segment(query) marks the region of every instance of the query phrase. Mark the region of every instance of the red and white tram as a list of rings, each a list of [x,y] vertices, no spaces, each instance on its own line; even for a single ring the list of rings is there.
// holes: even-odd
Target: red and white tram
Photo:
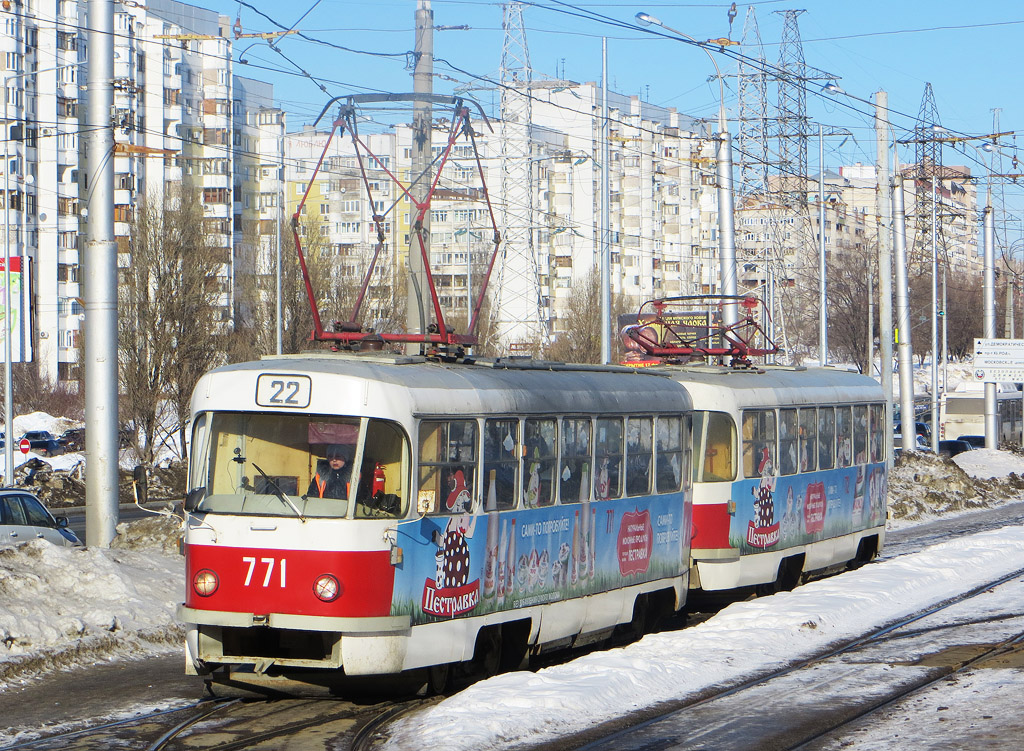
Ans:
[[[831,368],[797,368],[774,366],[736,370],[715,366],[688,366],[671,369],[675,380],[686,388],[694,403],[694,505],[690,588],[711,592],[755,586],[763,593],[796,586],[802,574],[870,560],[883,548],[887,490],[884,445],[885,416],[880,385],[870,377]]]
[[[615,627],[682,608],[689,576],[691,403],[686,391],[672,378],[628,369],[495,362],[446,364],[415,357],[344,354],[325,351],[226,366],[205,374],[194,391],[192,448],[185,539],[187,592],[178,617],[187,624],[187,670],[216,679],[283,675],[317,667],[348,676],[394,674],[428,666],[436,680],[449,664],[473,663],[487,670],[518,666],[529,653],[607,636]],[[342,490],[327,498],[327,457],[341,457]]]
[[[887,427],[881,386],[869,377],[833,368],[753,366],[749,356],[774,354],[779,349],[767,338],[755,313],[760,303],[753,297],[699,296],[651,300],[641,308],[636,323],[623,328],[622,336],[632,364],[662,368],[689,393],[694,406],[694,496],[690,587],[703,592],[728,592],[754,587],[762,594],[795,587],[804,574],[870,561],[882,548],[887,510],[887,468],[884,437]],[[695,358],[703,364],[679,365]],[[732,306],[731,323],[724,312]],[[708,364],[730,360],[729,366]]]

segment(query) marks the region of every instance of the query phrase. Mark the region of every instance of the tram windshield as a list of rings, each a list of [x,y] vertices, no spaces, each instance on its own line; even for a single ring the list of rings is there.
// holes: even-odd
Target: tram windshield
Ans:
[[[197,416],[193,431],[193,453],[189,499],[195,511],[241,515],[355,518],[394,517],[404,515],[407,506],[408,444],[402,431],[396,424],[376,419],[332,416],[243,413],[214,413]]]

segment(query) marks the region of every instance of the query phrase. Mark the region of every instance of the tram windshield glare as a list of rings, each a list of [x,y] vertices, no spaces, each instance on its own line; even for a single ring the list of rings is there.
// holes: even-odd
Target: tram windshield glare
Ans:
[[[404,434],[397,425],[381,420],[338,416],[243,413],[213,413],[196,418],[192,444],[194,453],[189,496],[203,496],[194,507],[199,512],[263,516],[294,516],[328,518],[364,518],[397,517],[405,514],[407,499],[406,484],[409,450]]]

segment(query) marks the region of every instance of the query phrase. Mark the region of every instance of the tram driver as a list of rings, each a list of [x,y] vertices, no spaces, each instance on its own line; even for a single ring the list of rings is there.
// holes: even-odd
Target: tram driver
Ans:
[[[339,499],[346,500],[349,495],[349,487],[351,472],[351,457],[349,448],[341,444],[332,444],[327,447],[326,459],[317,460],[317,469],[307,491],[307,496],[313,497]]]

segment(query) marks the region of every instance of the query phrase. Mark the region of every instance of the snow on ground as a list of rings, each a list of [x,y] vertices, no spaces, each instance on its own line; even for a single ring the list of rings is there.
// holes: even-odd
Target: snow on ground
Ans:
[[[55,417],[43,412],[36,412],[26,415],[20,415],[13,418],[12,425],[15,442],[27,431],[45,430],[58,437],[67,430],[77,427],[81,427],[81,423],[62,417]],[[22,454],[15,443],[13,454],[13,461],[16,468],[35,458],[47,463],[57,470],[72,470],[79,464],[84,463],[84,459],[81,454],[68,454],[55,457],[45,457],[31,451],[26,454]],[[6,476],[6,459],[5,452],[0,449],[0,475]]]
[[[981,479],[990,479],[996,477],[1005,477],[1011,473],[1024,477],[1024,456],[1004,451],[992,449],[977,449],[964,452],[954,457],[953,461],[971,477]]]
[[[176,524],[160,519],[136,523],[128,536],[120,536],[111,549],[58,547],[39,539],[14,547],[0,548],[0,690],[8,683],[64,667],[86,665],[105,657],[143,655],[181,649],[184,630],[174,621],[174,610],[182,595],[184,562],[169,538],[176,537]]]

